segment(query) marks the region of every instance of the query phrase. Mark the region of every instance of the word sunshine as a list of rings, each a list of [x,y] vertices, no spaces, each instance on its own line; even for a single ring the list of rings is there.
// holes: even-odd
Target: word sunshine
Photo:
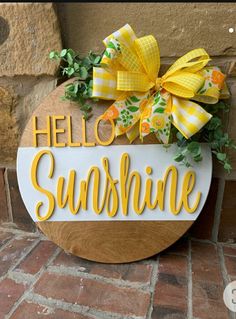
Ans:
[[[78,181],[78,178],[74,169],[69,170],[68,181],[64,176],[60,176],[55,180],[56,186],[55,194],[41,185],[38,179],[38,171],[40,162],[43,158],[49,163],[49,171],[48,178],[53,180],[56,164],[55,158],[51,150],[44,149],[38,152],[32,161],[31,172],[31,181],[34,188],[39,192],[45,196],[46,205],[41,201],[37,203],[35,210],[36,216],[39,221],[44,221],[50,219],[54,212],[56,205],[61,209],[68,208],[69,212],[75,215],[81,210],[88,211],[88,195],[90,190],[92,197],[92,209],[95,214],[101,214],[104,210],[110,218],[115,217],[120,206],[123,216],[129,215],[129,203],[132,203],[132,209],[138,215],[145,213],[145,208],[152,210],[163,211],[165,208],[166,198],[171,213],[175,215],[179,214],[183,208],[189,213],[194,213],[198,208],[201,197],[201,192],[195,192],[193,195],[196,179],[195,171],[189,170],[183,176],[180,187],[178,179],[178,171],[176,167],[172,165],[166,168],[162,178],[155,181],[151,178],[152,172],[152,167],[148,166],[145,168],[146,176],[135,170],[130,170],[130,157],[128,153],[122,153],[119,159],[119,170],[118,174],[119,178],[115,179],[111,176],[108,157],[101,158],[102,165],[102,169],[96,166],[91,166],[88,170],[86,179],[81,179],[79,183],[79,190],[75,191],[75,186]],[[145,182],[145,186],[142,191],[141,182]],[[180,195],[181,196],[177,196],[177,189]],[[191,194],[191,205],[189,198]],[[145,181],[141,180],[145,178]]]

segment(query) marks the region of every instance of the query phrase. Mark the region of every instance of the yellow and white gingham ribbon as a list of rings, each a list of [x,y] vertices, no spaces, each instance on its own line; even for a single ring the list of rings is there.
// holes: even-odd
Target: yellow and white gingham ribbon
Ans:
[[[159,48],[156,40],[151,34],[138,39],[129,24],[126,25],[109,36],[103,41],[106,47],[101,63],[101,67],[93,67],[93,97],[115,101],[104,115],[104,119],[116,119],[116,135],[126,134],[131,141],[139,135],[142,137],[154,131],[163,143],[167,143],[170,130],[170,121],[188,139],[201,129],[212,116],[199,105],[188,99],[212,104],[217,103],[220,98],[229,98],[229,93],[224,83],[225,77],[217,67],[205,67],[210,60],[206,51],[201,48],[190,51],[175,62],[162,77],[158,77],[160,66],[160,57]],[[224,91],[221,97],[222,90]]]

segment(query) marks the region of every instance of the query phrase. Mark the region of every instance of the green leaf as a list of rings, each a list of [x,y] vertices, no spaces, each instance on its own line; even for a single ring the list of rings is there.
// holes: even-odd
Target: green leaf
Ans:
[[[89,87],[88,92],[89,97],[92,97],[93,90],[90,88]]]
[[[176,134],[177,139],[181,141],[182,140],[184,139],[184,136],[178,131]]]
[[[162,102],[158,104],[162,105],[160,106],[166,106],[166,102]]]
[[[111,56],[109,52],[105,51],[104,54],[109,58],[111,58]]]
[[[139,108],[134,106],[129,106],[127,109],[131,112],[137,112]]]
[[[53,51],[51,51],[49,55],[50,60],[51,59],[54,59],[55,57],[55,52]]]
[[[111,41],[110,41],[107,46],[109,47],[107,48],[111,48],[115,50],[116,50],[116,48],[113,42]]]
[[[214,132],[214,138],[219,141],[223,136],[224,135],[222,129],[221,128],[217,128]]]
[[[185,163],[184,161],[185,166],[187,167],[191,167],[191,164],[190,163],[186,161]]]
[[[201,147],[199,143],[194,141],[192,142],[190,142],[187,147],[187,150],[191,153],[195,155],[200,155],[201,153]]]
[[[222,123],[220,118],[216,117],[212,117],[212,118],[209,122],[207,126],[208,130],[214,130],[222,125],[220,124]]]
[[[79,72],[81,79],[86,79],[88,75],[88,73],[85,67],[81,67],[79,71]]]
[[[86,57],[82,59],[81,64],[84,66],[89,67],[91,64],[91,62],[89,58],[87,57]]]
[[[224,164],[224,169],[226,169],[229,174],[232,168],[231,164],[227,162]]]
[[[83,117],[86,122],[89,118],[89,114],[85,112],[83,112]]]
[[[159,108],[155,109],[154,113],[164,113],[164,111],[165,109],[161,107],[157,107]]]
[[[67,52],[68,53],[70,54],[73,59],[75,57],[75,53],[73,49],[68,49]]]
[[[221,152],[217,153],[217,159],[221,161],[224,161],[226,158],[226,154],[224,153],[219,153]]]
[[[73,59],[70,53],[67,53],[66,58],[67,56],[67,60],[69,65],[73,65]]]
[[[74,66],[75,71],[77,71],[79,68],[80,66],[76,61],[73,66]]]
[[[74,82],[74,93],[77,94],[78,90],[79,83],[78,82]]]
[[[126,102],[128,102],[124,104],[128,105],[132,105],[132,103],[127,97]]]
[[[99,64],[99,63],[101,59],[100,55],[99,57],[98,55],[94,60],[94,64]]]
[[[177,153],[174,157],[174,160],[177,162],[181,162],[184,158],[185,156],[182,154],[181,153]]]
[[[193,158],[195,162],[199,162],[202,161],[203,158],[201,154],[194,156]]]
[[[141,100],[139,99],[135,96],[131,96],[130,98],[133,103],[139,102]]]
[[[63,49],[60,54],[60,57],[65,57],[67,53],[67,49]]]
[[[67,70],[67,72],[65,72],[69,75],[67,76],[72,76],[74,73],[74,68],[68,67]]]
[[[83,111],[90,112],[92,108],[91,105],[87,104],[84,104],[80,109]]]
[[[158,103],[160,99],[160,95],[158,94],[154,96],[154,99],[155,103]]]
[[[93,88],[93,80],[90,80],[89,83],[89,87],[92,88]]]

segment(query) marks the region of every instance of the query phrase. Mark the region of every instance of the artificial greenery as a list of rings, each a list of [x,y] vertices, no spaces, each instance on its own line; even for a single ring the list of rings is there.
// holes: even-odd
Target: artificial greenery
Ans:
[[[89,117],[92,109],[91,104],[87,104],[87,100],[92,98],[92,90],[93,82],[92,75],[93,67],[99,65],[101,58],[101,56],[91,51],[89,53],[87,56],[82,58],[71,49],[63,49],[61,52],[51,51],[49,57],[53,60],[62,60],[61,71],[62,75],[68,78],[74,78],[74,81],[70,83],[65,86],[65,94],[62,99],[70,100],[78,103],[79,106],[86,121]]]
[[[232,169],[227,153],[227,149],[236,149],[236,146],[233,140],[229,138],[228,134],[224,132],[222,120],[219,116],[222,113],[228,112],[229,106],[221,100],[219,103],[213,105],[203,104],[200,103],[205,110],[213,115],[210,121],[196,134],[189,139],[186,139],[172,124],[170,143],[177,141],[178,149],[174,157],[175,161],[189,167],[195,162],[200,162],[202,159],[202,154],[201,143],[209,143],[212,152],[228,173]],[[62,98],[76,102],[77,102],[86,121],[91,114],[92,106],[86,102],[89,99],[97,100],[92,98],[92,92],[93,80],[92,75],[93,67],[100,66],[101,56],[103,56],[90,51],[87,56],[82,58],[71,49],[63,49],[61,52],[51,51],[49,57],[53,60],[62,60],[63,62],[61,66],[62,75],[68,78],[74,78],[73,82],[70,83],[65,86],[65,94]]]

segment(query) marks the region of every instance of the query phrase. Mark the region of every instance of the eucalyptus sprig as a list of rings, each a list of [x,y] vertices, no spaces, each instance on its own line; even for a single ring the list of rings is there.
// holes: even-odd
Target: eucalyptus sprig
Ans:
[[[178,162],[190,167],[192,162],[198,162],[202,160],[202,156],[201,143],[205,142],[208,143],[211,148],[212,153],[228,173],[230,172],[232,168],[230,162],[227,152],[227,149],[236,149],[235,142],[229,137],[228,133],[224,132],[224,126],[221,117],[219,117],[219,112],[223,110],[223,113],[228,112],[229,108],[227,104],[222,101],[214,105],[201,104],[203,108],[213,115],[211,119],[197,134],[193,135],[190,139],[186,139],[176,128],[172,127],[172,136],[175,136],[177,139],[178,150],[174,158]]]
[[[89,117],[92,109],[91,104],[86,103],[88,99],[92,99],[92,92],[93,80],[92,75],[93,67],[99,66],[101,59],[101,55],[95,53],[91,51],[88,54],[88,55],[82,58],[71,49],[64,49],[60,52],[56,51],[51,51],[49,55],[50,59],[59,61],[59,59],[63,61],[61,67],[60,65],[62,75],[68,78],[74,78],[74,81],[70,83],[65,86],[65,94],[62,99],[64,99],[76,102],[79,106],[86,121]]]

